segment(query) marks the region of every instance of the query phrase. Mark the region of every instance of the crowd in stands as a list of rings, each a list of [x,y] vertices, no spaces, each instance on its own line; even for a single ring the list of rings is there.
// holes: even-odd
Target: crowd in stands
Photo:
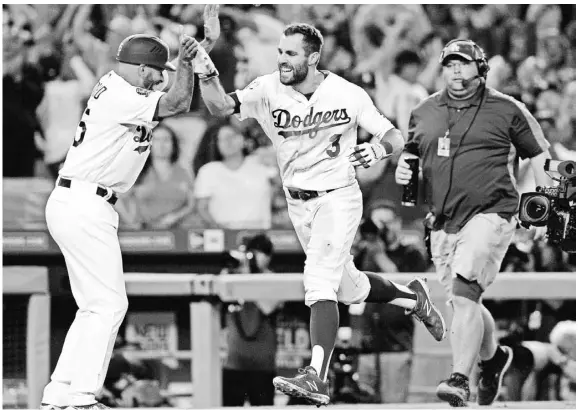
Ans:
[[[539,123],[551,145],[550,152],[554,159],[576,159],[576,6],[572,4],[410,5],[319,5],[223,5],[220,10],[221,36],[211,54],[227,93],[244,87],[257,77],[276,70],[277,45],[284,25],[296,21],[308,22],[319,28],[325,39],[319,68],[329,70],[365,88],[381,111],[406,135],[410,112],[418,102],[441,88],[441,66],[438,59],[445,43],[454,38],[470,38],[484,48],[489,61],[488,85],[525,103]],[[115,56],[120,42],[129,35],[142,32],[157,35],[168,44],[174,59],[178,48],[179,25],[190,35],[203,39],[202,5],[133,4],[3,5],[3,127],[4,227],[7,215],[27,209],[20,201],[6,199],[6,190],[36,193],[32,202],[39,203],[46,199],[76,133],[81,113],[97,79],[116,66]],[[210,116],[202,101],[197,87],[189,113],[162,121],[153,131],[151,155],[133,189],[116,204],[122,230],[193,228],[250,229],[292,229],[274,151],[258,123],[253,120],[221,119]],[[386,272],[421,272],[432,269],[421,240],[426,205],[410,208],[400,207],[401,188],[394,183],[395,156],[369,169],[359,168],[356,173],[364,196],[365,215],[352,251],[359,269]],[[533,242],[527,230],[519,229],[501,268],[509,272],[575,272],[575,258],[547,244]],[[550,337],[556,321],[573,320],[573,346],[567,349],[575,364],[575,301],[539,301],[532,305],[524,304],[521,339],[560,345]],[[390,342],[400,359],[395,378],[403,381],[413,324],[401,311],[380,312],[395,321],[390,332],[399,338]],[[521,193],[535,190],[528,161],[521,161],[517,176]],[[538,348],[515,341],[511,343],[538,361]],[[512,377],[525,380],[510,385],[521,387],[530,372],[516,365]],[[513,312],[497,302],[493,311],[509,312],[508,324]],[[36,220],[43,219],[43,205],[38,205]],[[524,396],[518,391],[509,393],[512,400]],[[371,137],[360,129],[360,142]],[[47,195],[31,192],[40,187]],[[575,370],[572,390],[575,396]],[[371,308],[364,313],[371,319]],[[535,332],[544,328],[542,337]]]
[[[325,42],[319,67],[337,73],[367,89],[379,109],[406,135],[410,111],[420,100],[441,88],[439,56],[444,44],[452,38],[471,38],[484,48],[490,62],[487,84],[524,102],[539,121],[551,145],[551,155],[558,160],[576,158],[575,5],[223,5],[220,14],[222,34],[211,54],[227,93],[245,86],[258,76],[276,70],[277,44],[285,24],[295,21],[311,22],[323,32]],[[190,35],[203,38],[202,5],[112,5],[73,4],[67,5],[3,5],[3,95],[4,177],[55,179],[77,130],[79,116],[97,78],[115,67],[115,54],[122,39],[133,33],[151,33],[163,39],[176,57],[179,25]],[[178,227],[267,228],[291,228],[272,146],[257,122],[211,118],[197,90],[189,113],[163,121],[154,133],[150,158],[133,191],[119,201],[117,208],[121,216],[121,229],[169,229]],[[357,170],[367,211],[378,201],[393,200],[407,230],[420,230],[417,220],[424,216],[424,206],[406,210],[398,205],[401,191],[392,178],[397,158],[390,158],[371,168]],[[520,164],[519,185],[523,193],[535,189],[527,161]],[[370,137],[360,130],[359,140]]]

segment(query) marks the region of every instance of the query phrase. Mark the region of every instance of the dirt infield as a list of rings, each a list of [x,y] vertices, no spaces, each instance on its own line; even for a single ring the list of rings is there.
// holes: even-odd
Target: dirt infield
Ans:
[[[330,405],[331,408],[337,410],[370,410],[393,409],[426,409],[430,410],[439,409],[446,409],[451,408],[449,404],[436,402],[437,403],[418,403],[396,404],[354,404],[350,405],[344,404]],[[479,406],[474,403],[469,403],[469,408],[492,409],[494,408],[499,409],[505,408],[510,409],[576,409],[576,402],[566,402],[550,401],[538,402],[534,401],[532,402],[497,402],[491,406]],[[290,410],[308,410],[317,409],[314,406],[287,406]],[[277,410],[285,406],[278,406],[268,407],[262,406],[258,410]],[[173,410],[176,408],[166,408],[146,409],[149,410]],[[226,408],[203,409],[194,409],[197,410],[213,410],[217,409],[221,410],[228,409],[233,409],[230,407]],[[117,409],[120,410],[132,410],[130,409]]]

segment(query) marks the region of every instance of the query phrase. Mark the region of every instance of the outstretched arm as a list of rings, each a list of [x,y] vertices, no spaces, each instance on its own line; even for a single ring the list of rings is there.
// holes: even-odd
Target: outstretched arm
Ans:
[[[237,103],[232,96],[227,94],[224,90],[219,80],[218,76],[200,79],[200,86],[202,97],[208,109],[212,115],[219,116],[227,116],[234,113]]]
[[[176,74],[176,78],[169,91],[160,98],[158,106],[158,117],[163,118],[185,112],[189,110],[192,99],[194,80],[193,66],[192,61],[194,57],[198,52],[199,46],[198,42],[193,38],[182,34],[180,40],[180,45],[177,69]]]

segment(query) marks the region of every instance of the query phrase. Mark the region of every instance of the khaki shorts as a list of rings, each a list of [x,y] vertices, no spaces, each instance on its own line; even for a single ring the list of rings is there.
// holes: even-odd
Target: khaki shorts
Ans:
[[[514,218],[509,221],[492,212],[491,214],[476,214],[457,234],[449,234],[441,230],[433,231],[431,235],[431,246],[432,258],[440,281],[451,300],[453,295],[452,289],[453,281],[457,274],[469,280],[476,280],[484,291],[495,279],[515,231],[516,222]]]

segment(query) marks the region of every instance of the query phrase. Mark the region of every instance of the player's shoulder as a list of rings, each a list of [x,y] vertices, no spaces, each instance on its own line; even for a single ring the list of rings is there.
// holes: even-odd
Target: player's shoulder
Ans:
[[[243,88],[243,91],[247,91],[268,90],[274,88],[277,86],[279,76],[277,72],[268,74],[262,75],[256,78]]]
[[[342,77],[337,74],[327,71],[321,71],[327,74],[327,78],[325,78],[333,83],[334,88],[338,88],[341,90],[345,90],[356,93],[361,94],[367,94],[367,92],[360,86]]]
[[[491,103],[498,104],[499,108],[497,109],[503,112],[509,108],[512,112],[518,112],[518,110],[527,110],[526,105],[522,102],[509,95],[503,93],[495,89],[490,87],[486,87],[486,101]]]

